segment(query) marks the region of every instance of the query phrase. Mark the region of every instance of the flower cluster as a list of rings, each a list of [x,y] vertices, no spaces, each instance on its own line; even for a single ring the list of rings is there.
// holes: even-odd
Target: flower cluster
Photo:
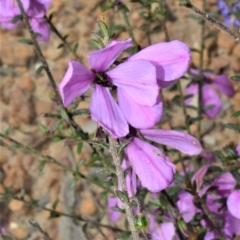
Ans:
[[[223,235],[226,236],[226,239],[233,239],[233,235],[240,235],[240,189],[236,190],[237,183],[235,179],[232,174],[228,172],[223,174],[215,179],[211,184],[207,185],[203,185],[203,179],[206,174],[208,170],[208,165],[204,165],[195,173],[191,180],[196,187],[196,193],[199,197],[204,198],[206,197],[206,205],[209,210],[213,216]],[[211,229],[212,224],[204,217],[205,213],[196,205],[195,196],[189,192],[182,191],[178,194],[178,198],[177,205],[179,210],[182,216],[187,223],[193,220],[197,213],[203,217],[201,221],[201,225],[206,228]],[[204,240],[209,240],[219,238],[219,233],[215,230],[210,230],[205,234]],[[240,143],[237,147],[236,152],[240,147]]]
[[[229,27],[233,23],[236,27],[240,27],[240,2],[233,4],[234,5],[230,8],[226,3],[226,1],[222,0],[217,0],[217,4],[220,11],[220,12],[224,18],[224,20],[225,24]]]
[[[168,86],[176,79],[182,76],[186,71],[188,67],[190,59],[190,54],[189,49],[186,45],[179,41],[174,41],[167,43],[159,43],[148,47],[122,61],[116,61],[117,57],[126,49],[132,46],[132,41],[130,39],[123,41],[119,41],[113,40],[109,45],[102,49],[89,54],[88,57],[91,68],[90,70],[78,62],[71,60],[67,71],[59,87],[63,102],[65,106],[69,106],[73,100],[84,93],[92,86],[93,90],[90,103],[90,108],[91,118],[97,122],[115,138],[119,138],[120,143],[123,139],[127,139],[129,143],[125,149],[125,156],[122,167],[131,165],[133,171],[127,175],[128,190],[130,196],[135,195],[136,191],[136,174],[142,185],[152,192],[158,192],[166,188],[172,183],[175,167],[160,149],[144,141],[144,138],[149,140],[175,148],[186,154],[193,155],[199,154],[201,150],[201,145],[197,139],[187,134],[171,130],[166,130],[148,129],[155,126],[159,121],[162,115],[162,102],[159,95],[160,88]],[[112,95],[112,94],[117,91],[117,102]]]
[[[30,24],[34,32],[38,33],[39,35],[38,40],[43,41],[48,41],[50,34],[50,29],[44,17],[49,7],[50,3],[53,0],[21,0],[22,4],[25,11],[29,19]],[[1,0],[0,3],[0,23],[4,28],[8,29],[12,29],[17,27],[19,23],[19,21],[15,22],[11,21],[17,16],[21,16],[21,12],[16,1],[14,0]]]
[[[201,103],[204,110],[204,112],[209,118],[213,118],[217,116],[220,112],[222,108],[222,102],[220,98],[214,89],[215,88],[219,91],[226,95],[228,97],[233,97],[235,92],[233,86],[230,81],[226,75],[218,75],[213,77],[212,74],[205,72],[203,75],[204,79],[202,88],[202,101]],[[185,101],[185,102],[188,106],[190,104],[192,100],[194,95],[198,94],[198,83],[193,82],[187,87],[185,91],[185,95],[189,95],[189,96]],[[195,69],[191,69],[190,72],[191,73],[197,77],[198,77],[199,72]]]

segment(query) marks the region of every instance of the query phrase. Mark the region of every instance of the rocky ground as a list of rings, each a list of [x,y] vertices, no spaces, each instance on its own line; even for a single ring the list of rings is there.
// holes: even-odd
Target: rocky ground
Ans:
[[[74,156],[70,157],[69,149],[63,146],[63,142],[51,143],[48,138],[39,130],[39,124],[44,124],[50,128],[54,123],[54,119],[44,117],[44,113],[57,112],[57,108],[49,96],[52,90],[45,74],[36,75],[36,70],[40,65],[32,46],[21,44],[17,41],[21,38],[29,36],[27,30],[22,26],[12,31],[0,29],[1,39],[0,46],[1,50],[0,59],[1,69],[0,94],[0,130],[2,134],[10,125],[15,128],[11,133],[11,137],[24,144],[41,151],[45,154],[54,157],[64,164],[71,165],[73,161],[79,161],[83,159],[89,159],[89,148],[86,144],[80,156],[73,150]],[[1,146],[0,151],[0,193],[7,187],[12,186],[12,192],[20,196],[21,189],[25,189],[25,200],[38,199],[41,206],[48,208],[58,199],[60,200],[56,210],[61,211],[67,211],[66,207],[74,203],[76,212],[95,221],[97,213],[104,212],[105,208],[99,200],[99,191],[81,179],[73,192],[69,187],[72,177],[55,165],[47,165],[42,173],[38,171],[39,163],[38,157],[20,150],[11,151]],[[53,22],[62,35],[70,34],[67,40],[70,44],[79,43],[77,54],[87,66],[88,64],[86,55],[93,49],[90,44],[91,32],[97,30],[97,19],[101,14],[110,24],[124,24],[121,14],[112,10],[102,13],[100,9],[104,1],[93,0],[89,1],[82,0],[75,1],[53,0],[49,13],[56,11]],[[49,219],[49,212],[41,209],[32,207],[13,199],[0,205],[0,227],[15,239],[27,239],[32,240],[43,239],[42,235],[38,229],[29,224],[29,220],[34,218],[53,240],[68,239],[86,239],[78,226],[78,222],[65,217]],[[224,32],[220,32],[207,24],[207,32],[216,32],[217,34],[206,41],[206,48],[204,54],[204,68],[212,68],[216,74],[223,71],[230,76],[240,72],[240,65],[237,60],[240,56],[240,45]],[[218,149],[231,141],[235,143],[240,142],[236,132],[224,128],[223,123],[239,123],[239,120],[231,118],[233,112],[240,109],[240,95],[238,92],[231,100],[222,96],[224,106],[220,116],[213,121],[205,118],[203,122],[203,129],[206,133],[203,139],[206,149]],[[200,27],[196,21],[186,16],[193,13],[189,10],[179,6],[176,0],[166,0],[174,17],[174,21],[167,21],[167,27],[171,39],[177,39],[182,41],[192,48],[200,48]],[[40,44],[56,82],[60,82],[67,68],[69,59],[75,58],[64,48],[56,49],[62,41],[52,32],[50,42]],[[129,17],[135,33],[137,42],[142,47],[147,46],[148,42],[144,23],[139,14],[140,10],[138,4],[126,1],[130,10]],[[176,106],[172,106],[172,121],[174,125],[184,125],[184,118],[181,109]],[[86,130],[93,133],[97,125],[91,121],[88,116],[84,116],[75,120]],[[162,30],[151,35],[151,42],[156,43],[166,40]],[[99,240],[104,239],[98,231],[91,229],[86,238]],[[164,93],[165,101],[169,103],[176,94],[176,90],[171,91],[167,90]],[[215,0],[207,0],[208,11],[217,11]],[[192,63],[196,68],[199,64],[199,58],[198,53],[192,52]],[[117,39],[126,39],[129,34],[125,31],[121,31],[116,34]],[[109,239],[114,239],[113,231],[104,229],[103,231]],[[196,0],[192,3],[201,8],[201,0]],[[85,108],[89,105],[82,102],[78,108]],[[88,173],[92,169],[82,168],[83,173]],[[164,122],[162,128],[169,128],[168,122]],[[110,224],[106,215],[102,222]],[[193,133],[197,130],[195,125],[191,127]],[[233,82],[237,91],[240,85]],[[182,86],[186,85],[186,81],[182,81]]]

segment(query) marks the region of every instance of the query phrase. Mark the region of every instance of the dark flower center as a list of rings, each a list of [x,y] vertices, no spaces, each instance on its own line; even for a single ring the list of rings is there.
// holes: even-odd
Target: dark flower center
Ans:
[[[94,81],[95,84],[98,84],[104,87],[113,87],[113,85],[109,80],[108,76],[103,72],[99,72],[101,73],[96,73]]]

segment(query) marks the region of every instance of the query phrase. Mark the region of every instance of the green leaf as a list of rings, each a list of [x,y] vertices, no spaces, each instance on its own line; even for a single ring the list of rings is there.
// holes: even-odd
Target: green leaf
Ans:
[[[107,5],[102,7],[101,6],[101,11],[104,12],[112,8],[112,6],[111,5]]]
[[[65,120],[68,120],[69,118],[67,113],[65,109],[61,109],[60,112],[61,117]]]
[[[39,127],[42,133],[43,131],[44,135],[48,130],[47,127],[41,124],[39,124]]]
[[[97,40],[93,39],[94,40],[91,40],[92,45],[97,49],[99,49],[103,48],[103,46],[101,42]]]
[[[227,154],[229,154],[227,155],[233,158],[237,158],[238,156],[234,150],[227,146],[226,145],[223,149],[226,153]]]
[[[235,75],[237,76],[233,76],[232,75],[231,80],[236,81],[240,81],[240,75]]]
[[[235,124],[229,123],[224,125],[225,127],[237,132],[240,133],[240,126]]]
[[[46,160],[42,160],[40,163],[38,168],[39,172],[42,172],[45,166],[46,162]]]
[[[77,146],[77,154],[80,154],[82,150],[83,144],[83,142],[79,142]]]
[[[30,45],[33,45],[33,41],[29,39],[21,39],[17,41],[20,43],[26,44]]]
[[[72,116],[75,116],[85,114],[89,114],[89,109],[78,109],[80,110],[75,110],[77,111],[72,112]]]
[[[13,126],[10,126],[6,129],[5,134],[6,136],[7,134],[7,137],[14,128]]]
[[[193,52],[197,52],[200,53],[200,50],[195,48],[191,48],[189,49]]]
[[[240,110],[238,111],[234,113],[233,113],[231,117],[234,118],[236,118],[240,116]]]
[[[167,207],[167,203],[168,203],[166,196],[163,194],[161,194],[159,199],[160,203],[160,206],[164,209],[168,208]]]
[[[16,23],[21,20],[23,19],[22,15],[18,15],[14,17],[11,21],[11,23]]]
[[[225,158],[223,154],[218,150],[217,150],[213,152],[215,153],[214,154],[219,160],[224,161],[225,161]]]
[[[52,209],[54,209],[55,210],[59,202],[59,199],[56,199],[52,205]]]
[[[52,142],[55,143],[60,141],[61,139],[62,141],[62,137],[58,136],[53,136],[52,138]]]
[[[65,47],[64,46],[64,44],[62,43],[58,45],[57,48],[58,49]]]
[[[85,161],[83,160],[80,161],[76,164],[75,169],[78,171],[79,168],[83,165]]]
[[[7,235],[3,235],[2,238],[3,236],[3,240],[12,240],[12,238],[11,237]]]
[[[77,181],[76,179],[73,179],[70,185],[70,189],[72,190],[76,187]]]
[[[25,190],[26,189],[22,188],[20,193],[20,197],[23,201],[25,194]]]
[[[44,68],[44,66],[42,65],[38,67],[36,71],[36,74],[40,74]]]
[[[128,198],[122,191],[116,190],[116,192],[115,192],[117,196],[123,203],[127,203],[128,202]]]
[[[15,145],[13,145],[9,147],[9,150],[13,151],[18,149],[22,147],[21,146],[17,144]]]
[[[77,49],[78,49],[79,45],[80,44],[76,43],[73,48],[73,52],[76,53]]]

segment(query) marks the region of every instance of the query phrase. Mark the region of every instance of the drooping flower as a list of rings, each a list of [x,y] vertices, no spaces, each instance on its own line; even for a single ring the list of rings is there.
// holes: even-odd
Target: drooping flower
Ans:
[[[168,187],[172,183],[175,171],[176,171],[175,165],[171,163],[168,157],[159,149],[140,139],[135,136],[131,140],[125,150],[125,154],[127,157],[133,169],[140,181],[142,186],[147,188],[150,192],[158,192]],[[201,151],[201,145],[197,139],[187,134],[172,130],[146,129],[139,130],[141,135],[145,138],[150,140],[161,144],[166,145],[179,150],[184,153],[191,155],[198,155]]]
[[[177,79],[183,76],[187,70],[191,59],[190,50],[185,44],[177,40],[173,40],[175,41],[159,43],[147,47],[130,57],[127,61],[133,61],[139,59],[147,60],[151,63],[156,67],[157,75],[158,82],[161,87],[167,87]]]
[[[131,97],[133,104],[146,106],[146,108],[154,106],[157,102],[161,108],[161,106],[158,102],[159,87],[156,78],[156,71],[154,66],[148,62],[143,60],[139,60],[122,63],[110,70],[108,70],[122,51],[132,46],[131,39],[124,41],[112,41],[107,47],[89,54],[88,57],[92,70],[88,70],[85,66],[75,61],[70,61],[68,69],[59,87],[64,105],[67,106],[76,98],[85,92],[93,83],[94,91],[91,98],[90,109],[92,119],[97,122],[110,133],[113,137],[117,138],[122,137],[127,135],[129,131],[127,121],[130,111],[121,111],[122,107],[126,108],[126,106],[119,107],[112,97],[109,88],[116,86],[118,94],[118,101],[122,102],[124,97]]]
[[[234,93],[234,89],[229,79],[224,75],[219,75],[215,77],[213,77],[208,73],[204,73],[204,77],[206,78],[207,82],[204,82],[202,88],[202,103],[201,103],[204,110],[204,112],[209,118],[213,118],[217,116],[220,112],[222,108],[222,102],[220,98],[216,92],[213,88],[214,86],[218,90],[224,94],[229,97],[233,97]],[[194,95],[198,94],[198,84],[196,83],[191,83],[185,90],[185,95]],[[187,104],[188,106],[191,102],[193,97],[190,97],[185,100],[186,105]],[[198,71],[194,69],[191,69],[191,73],[198,75]]]
[[[50,29],[44,17],[49,7],[49,5],[52,0],[22,0],[23,7],[29,19],[30,24],[34,32],[38,33],[41,35],[36,38],[41,41],[47,41],[49,38],[50,33]],[[21,12],[16,1],[14,0],[1,0],[0,3],[0,23],[4,28],[8,29],[12,29],[18,26],[19,22],[19,21],[15,23],[12,23],[13,18],[19,15],[21,15]]]

